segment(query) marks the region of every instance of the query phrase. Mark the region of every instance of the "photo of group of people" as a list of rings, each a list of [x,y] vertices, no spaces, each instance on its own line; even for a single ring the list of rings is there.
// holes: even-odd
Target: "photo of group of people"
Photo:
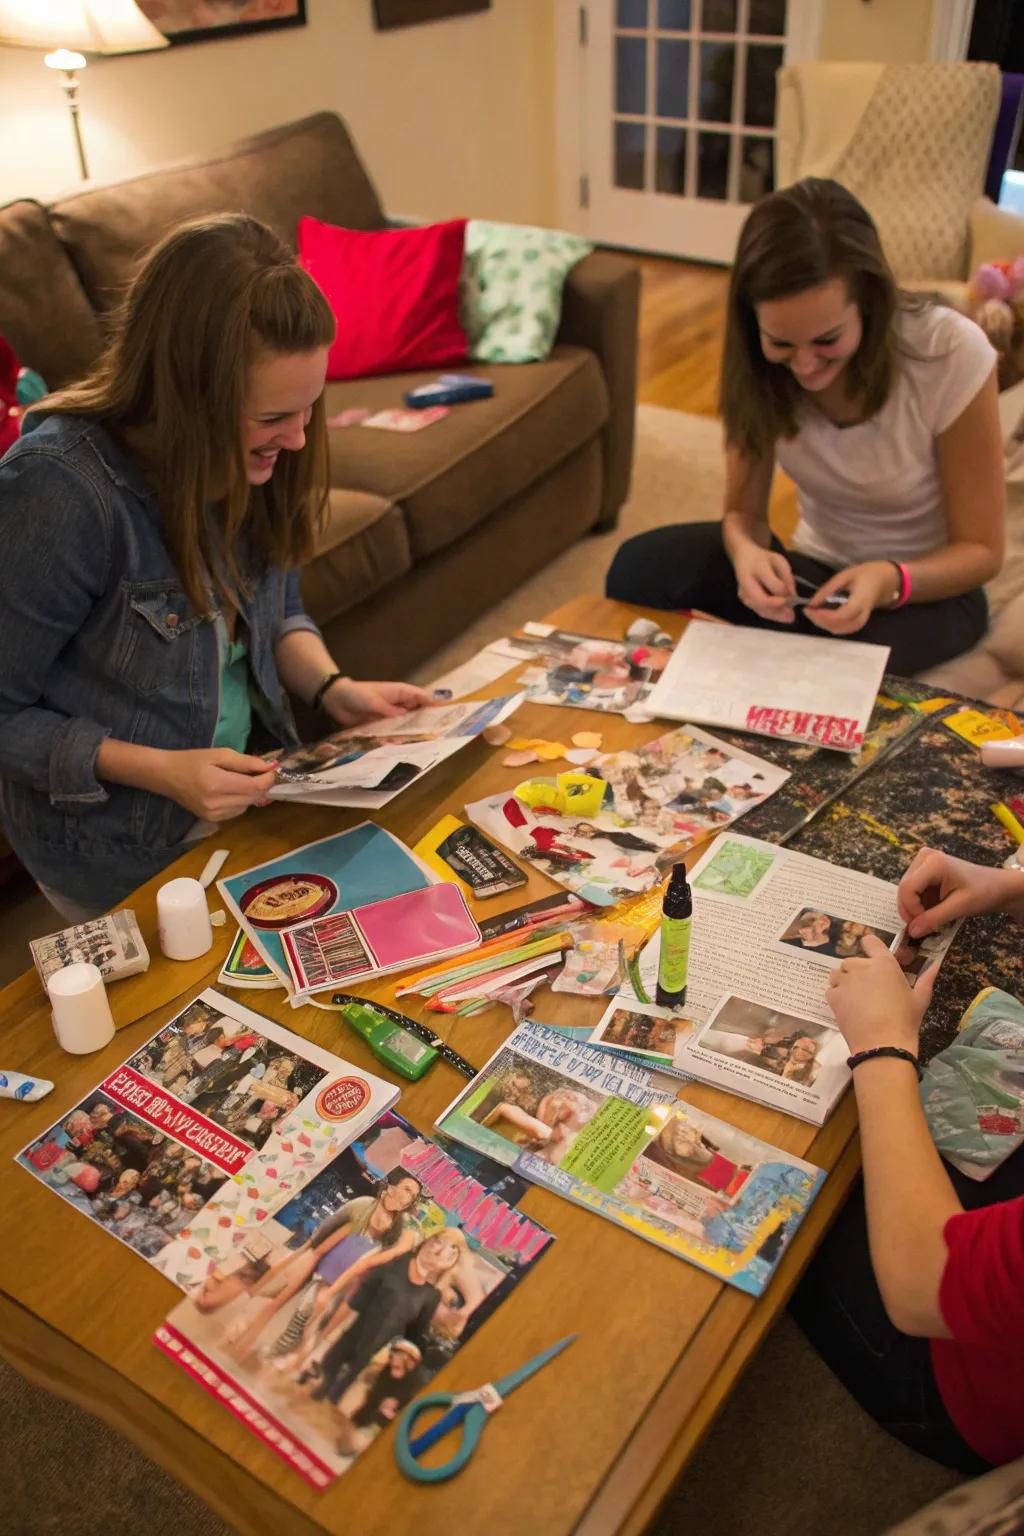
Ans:
[[[612,1004],[589,1038],[591,1044],[622,1050],[631,1054],[646,1055],[671,1062],[675,1059],[677,1047],[689,1034],[692,1026],[689,1022],[655,1006],[638,1003],[628,1008]]]
[[[724,999],[697,1039],[699,1047],[769,1074],[809,1087],[815,1084],[823,1068],[840,1064],[848,1053],[839,1031],[822,1024],[814,1023],[741,997],[729,996]]]
[[[126,1064],[228,1132],[258,1150],[263,1147],[275,1125],[301,1102],[326,1075],[325,1070],[287,1049],[248,1024],[229,1018],[205,1001],[197,1000],[161,1031]]]
[[[19,1162],[72,1205],[147,1259],[152,1259],[182,1231],[220,1187],[226,1176],[196,1153],[131,1114],[97,1091],[18,1155]]]
[[[510,643],[518,655],[533,653],[542,664],[531,668],[519,678],[533,700],[542,704],[571,706],[618,714],[644,701],[671,656],[670,646],[640,646],[630,643],[556,630],[546,635],[515,635]]]
[[[126,910],[87,921],[32,941],[30,946],[34,963],[44,985],[57,970],[76,963],[92,963],[106,976],[127,976],[145,970],[149,964],[149,955],[133,913]]]
[[[471,819],[492,837],[560,883],[598,905],[609,905],[661,882],[669,868],[697,841],[757,806],[788,777],[785,770],[734,749],[696,728],[672,731],[638,749],[604,755],[586,767],[586,776],[606,784],[598,811],[582,818],[536,801],[527,808],[516,796],[499,795],[466,807]]]
[[[488,1235],[499,1234],[508,1191],[520,1192],[522,1184],[487,1159],[461,1148],[443,1152],[399,1116],[389,1111],[269,1220],[248,1230],[234,1257],[217,1267],[190,1299],[178,1307],[167,1322],[257,1400],[334,1473],[343,1471],[495,1309],[551,1241],[550,1234],[524,1217],[511,1216],[506,1234],[491,1248],[444,1198],[452,1184],[464,1194],[469,1179],[475,1179],[487,1209]]]
[[[816,908],[805,907],[799,910],[787,923],[779,935],[777,942],[788,952],[798,951],[831,966],[839,965],[844,959],[865,958],[861,940],[867,935],[877,937],[891,950],[897,938],[896,931],[887,931],[868,923],[844,917]]]

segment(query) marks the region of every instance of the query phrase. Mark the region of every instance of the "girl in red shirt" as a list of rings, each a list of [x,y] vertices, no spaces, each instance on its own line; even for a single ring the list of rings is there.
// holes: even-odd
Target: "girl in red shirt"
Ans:
[[[863,1193],[849,1201],[796,1294],[792,1308],[798,1324],[864,1409],[901,1441],[947,1465],[972,1473],[1024,1456],[1024,1146],[981,1185],[946,1167],[932,1143],[919,1098],[916,1058],[921,1019],[930,999],[932,977],[925,971],[912,992],[894,956],[872,935],[864,936],[864,958],[847,958],[830,976],[828,1000],[852,1052],[863,1161]],[[1024,871],[979,867],[932,850],[920,852],[898,888],[900,910],[911,938],[920,938],[958,917],[1001,910],[1024,920]]]

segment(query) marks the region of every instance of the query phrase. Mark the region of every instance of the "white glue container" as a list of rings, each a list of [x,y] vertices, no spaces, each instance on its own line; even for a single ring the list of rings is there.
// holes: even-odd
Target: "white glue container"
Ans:
[[[113,1039],[115,1028],[102,975],[98,967],[90,963],[75,963],[56,971],[48,980],[47,989],[53,1011],[53,1022],[56,1039],[63,1050],[74,1054],[83,1054],[99,1050]]]
[[[206,892],[198,880],[187,877],[178,877],[162,885],[157,891],[157,910],[160,946],[164,955],[173,960],[193,960],[205,954],[212,948],[213,937]]]

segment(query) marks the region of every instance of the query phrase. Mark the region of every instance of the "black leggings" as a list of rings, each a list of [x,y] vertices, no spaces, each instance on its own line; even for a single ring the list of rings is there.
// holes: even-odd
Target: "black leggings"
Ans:
[[[613,560],[606,581],[606,596],[641,606],[674,610],[697,608],[730,622],[823,635],[798,609],[795,625],[779,625],[759,617],[738,598],[735,573],[722,542],[720,522],[666,526],[634,537],[621,545]],[[873,613],[864,627],[850,638],[889,646],[891,653],[887,670],[907,677],[942,663],[970,649],[985,633],[988,616],[987,601],[981,588],[957,596]],[[820,586],[835,570],[796,551],[788,551],[773,537],[772,549],[785,554],[794,572]]]
[[[857,1186],[835,1222],[791,1300],[790,1312],[810,1342],[857,1402],[884,1429],[910,1448],[947,1466],[976,1476],[990,1468],[964,1441],[943,1404],[933,1372],[928,1341],[903,1335],[888,1319],[871,1266],[862,1186]],[[983,1184],[969,1179],[947,1165],[947,1171],[965,1210],[1018,1197],[1024,1190],[1024,1150],[1019,1150]]]

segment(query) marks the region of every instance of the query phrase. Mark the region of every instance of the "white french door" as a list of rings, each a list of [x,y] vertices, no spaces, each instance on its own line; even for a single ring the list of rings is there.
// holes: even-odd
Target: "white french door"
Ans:
[[[580,214],[572,225],[596,241],[707,261],[731,262],[738,232],[751,203],[773,187],[776,70],[789,58],[814,56],[820,15],[817,0],[585,0],[579,11],[577,89]],[[572,136],[562,135],[572,154]],[[563,31],[560,54],[569,41]]]

